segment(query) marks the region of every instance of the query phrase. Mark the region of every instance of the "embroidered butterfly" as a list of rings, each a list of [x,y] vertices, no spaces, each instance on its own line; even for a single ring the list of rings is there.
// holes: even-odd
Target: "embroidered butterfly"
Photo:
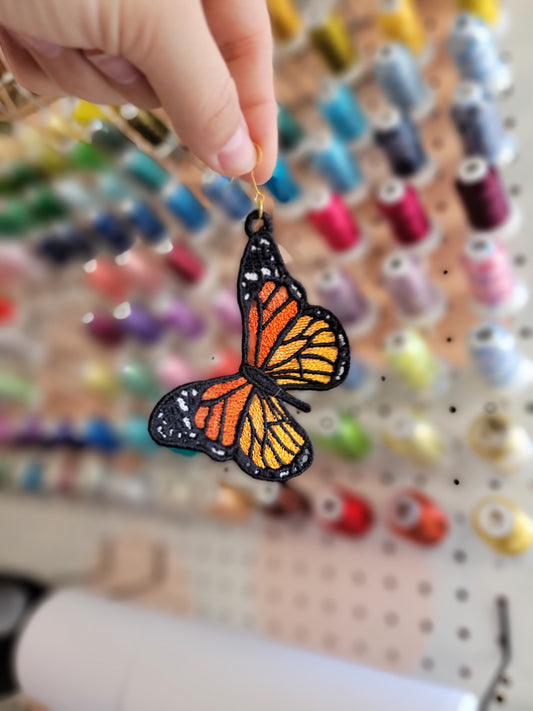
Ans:
[[[261,228],[253,230],[260,213],[254,211],[246,219],[245,230],[249,239],[241,261],[238,283],[238,295],[243,324],[242,363],[238,373],[230,376],[192,383],[176,388],[161,399],[150,416],[149,433],[161,445],[202,451],[217,461],[234,460],[245,472],[255,478],[271,481],[283,481],[300,474],[313,462],[313,448],[307,434],[284,406],[289,404],[307,413],[311,407],[290,394],[288,390],[328,390],[340,384],[347,375],[349,367],[349,344],[342,326],[334,315],[321,307],[308,305],[303,285],[290,277],[273,237],[271,218],[263,212]]]

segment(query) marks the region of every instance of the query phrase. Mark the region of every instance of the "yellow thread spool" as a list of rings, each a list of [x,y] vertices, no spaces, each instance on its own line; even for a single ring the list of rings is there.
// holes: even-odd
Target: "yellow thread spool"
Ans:
[[[492,496],[484,499],[478,503],[472,514],[472,524],[477,534],[489,545],[500,554],[507,555],[517,555],[525,552],[533,543],[533,520],[509,499],[497,496]]]
[[[530,437],[524,428],[514,425],[508,417],[500,412],[492,414],[483,414],[476,418],[469,429],[469,441],[472,448],[479,456],[488,461],[504,473],[511,473],[524,466],[531,458],[533,454],[533,447]]]
[[[251,515],[253,511],[253,501],[252,494],[245,490],[222,482],[218,487],[212,501],[208,507],[208,513],[215,518],[237,522],[247,520]]]
[[[431,351],[425,340],[416,331],[408,330],[401,330],[393,333],[386,339],[385,350],[387,361],[393,370],[410,386],[418,390],[424,390],[434,385],[440,373],[441,369],[438,361]]]
[[[414,417],[411,413],[405,411],[394,414],[382,435],[383,441],[390,450],[418,464],[425,465],[434,465],[442,459],[444,452],[444,445],[440,435],[434,426],[423,420]]]
[[[420,16],[413,0],[382,0],[381,6],[378,17],[378,21],[381,29],[389,40],[399,42],[403,44],[416,55],[420,55],[424,51],[427,46],[427,40]]]
[[[96,105],[86,101],[79,100],[72,112],[72,116],[74,120],[83,125],[88,125],[93,121],[98,119],[102,120],[107,118],[108,116],[105,111]]]
[[[358,60],[358,56],[355,45],[350,35],[343,19],[337,14],[332,12],[321,22],[313,25],[310,30],[310,36],[312,44],[322,56],[332,71],[336,73],[340,73],[345,72],[354,67]]]
[[[275,40],[279,42],[288,42],[293,40],[301,34],[303,29],[303,20],[295,3],[293,0],[267,0],[267,4],[270,17],[272,30]]]
[[[491,26],[496,25],[500,19],[501,9],[499,0],[458,0],[458,8],[460,11],[475,15]]]
[[[103,363],[95,361],[89,363],[83,368],[81,376],[83,387],[87,390],[96,395],[111,399],[115,397],[120,390],[120,383],[115,372]]]

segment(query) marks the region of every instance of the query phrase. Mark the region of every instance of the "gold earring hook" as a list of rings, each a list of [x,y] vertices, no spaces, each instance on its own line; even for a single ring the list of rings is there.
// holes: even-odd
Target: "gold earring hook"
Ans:
[[[263,207],[265,200],[265,195],[261,191],[258,186],[254,175],[254,171],[260,164],[262,160],[263,154],[262,147],[258,144],[254,142],[258,156],[256,165],[254,169],[250,173],[252,182],[255,192],[254,200],[258,208],[259,214],[259,219],[263,218]]]

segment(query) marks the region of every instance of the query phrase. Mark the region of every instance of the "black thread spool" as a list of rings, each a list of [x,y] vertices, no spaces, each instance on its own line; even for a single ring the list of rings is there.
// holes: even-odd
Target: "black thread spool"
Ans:
[[[156,115],[149,111],[141,109],[131,104],[126,104],[120,108],[120,116],[127,122],[129,126],[145,139],[149,143],[156,148],[168,142],[172,137],[172,133],[168,126],[159,119]]]
[[[422,178],[423,173],[427,172],[431,164],[422,144],[417,130],[413,123],[396,109],[391,107],[384,110],[378,114],[374,121],[374,133],[376,142],[384,153],[395,176],[406,179]]]

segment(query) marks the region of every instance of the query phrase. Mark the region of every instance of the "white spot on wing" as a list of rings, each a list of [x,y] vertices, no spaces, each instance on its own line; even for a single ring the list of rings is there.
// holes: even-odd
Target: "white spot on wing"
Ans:
[[[257,281],[258,279],[258,274],[254,272],[249,272],[244,275],[247,280],[253,281]]]
[[[183,398],[179,397],[181,398],[177,398],[177,402],[179,407],[183,412],[187,412],[189,411],[189,407],[186,404]]]
[[[188,429],[190,430],[191,428],[191,422],[189,418],[188,417],[184,417],[183,420],[183,422],[187,428]]]
[[[226,454],[225,450],[217,449],[213,447],[212,448],[212,452],[218,456],[223,456]]]
[[[198,393],[199,392],[195,389],[194,389],[191,391],[193,396],[196,396]]]
[[[270,276],[271,274],[271,273],[270,269],[266,268],[267,267],[262,267],[261,269],[261,273],[265,276]]]

